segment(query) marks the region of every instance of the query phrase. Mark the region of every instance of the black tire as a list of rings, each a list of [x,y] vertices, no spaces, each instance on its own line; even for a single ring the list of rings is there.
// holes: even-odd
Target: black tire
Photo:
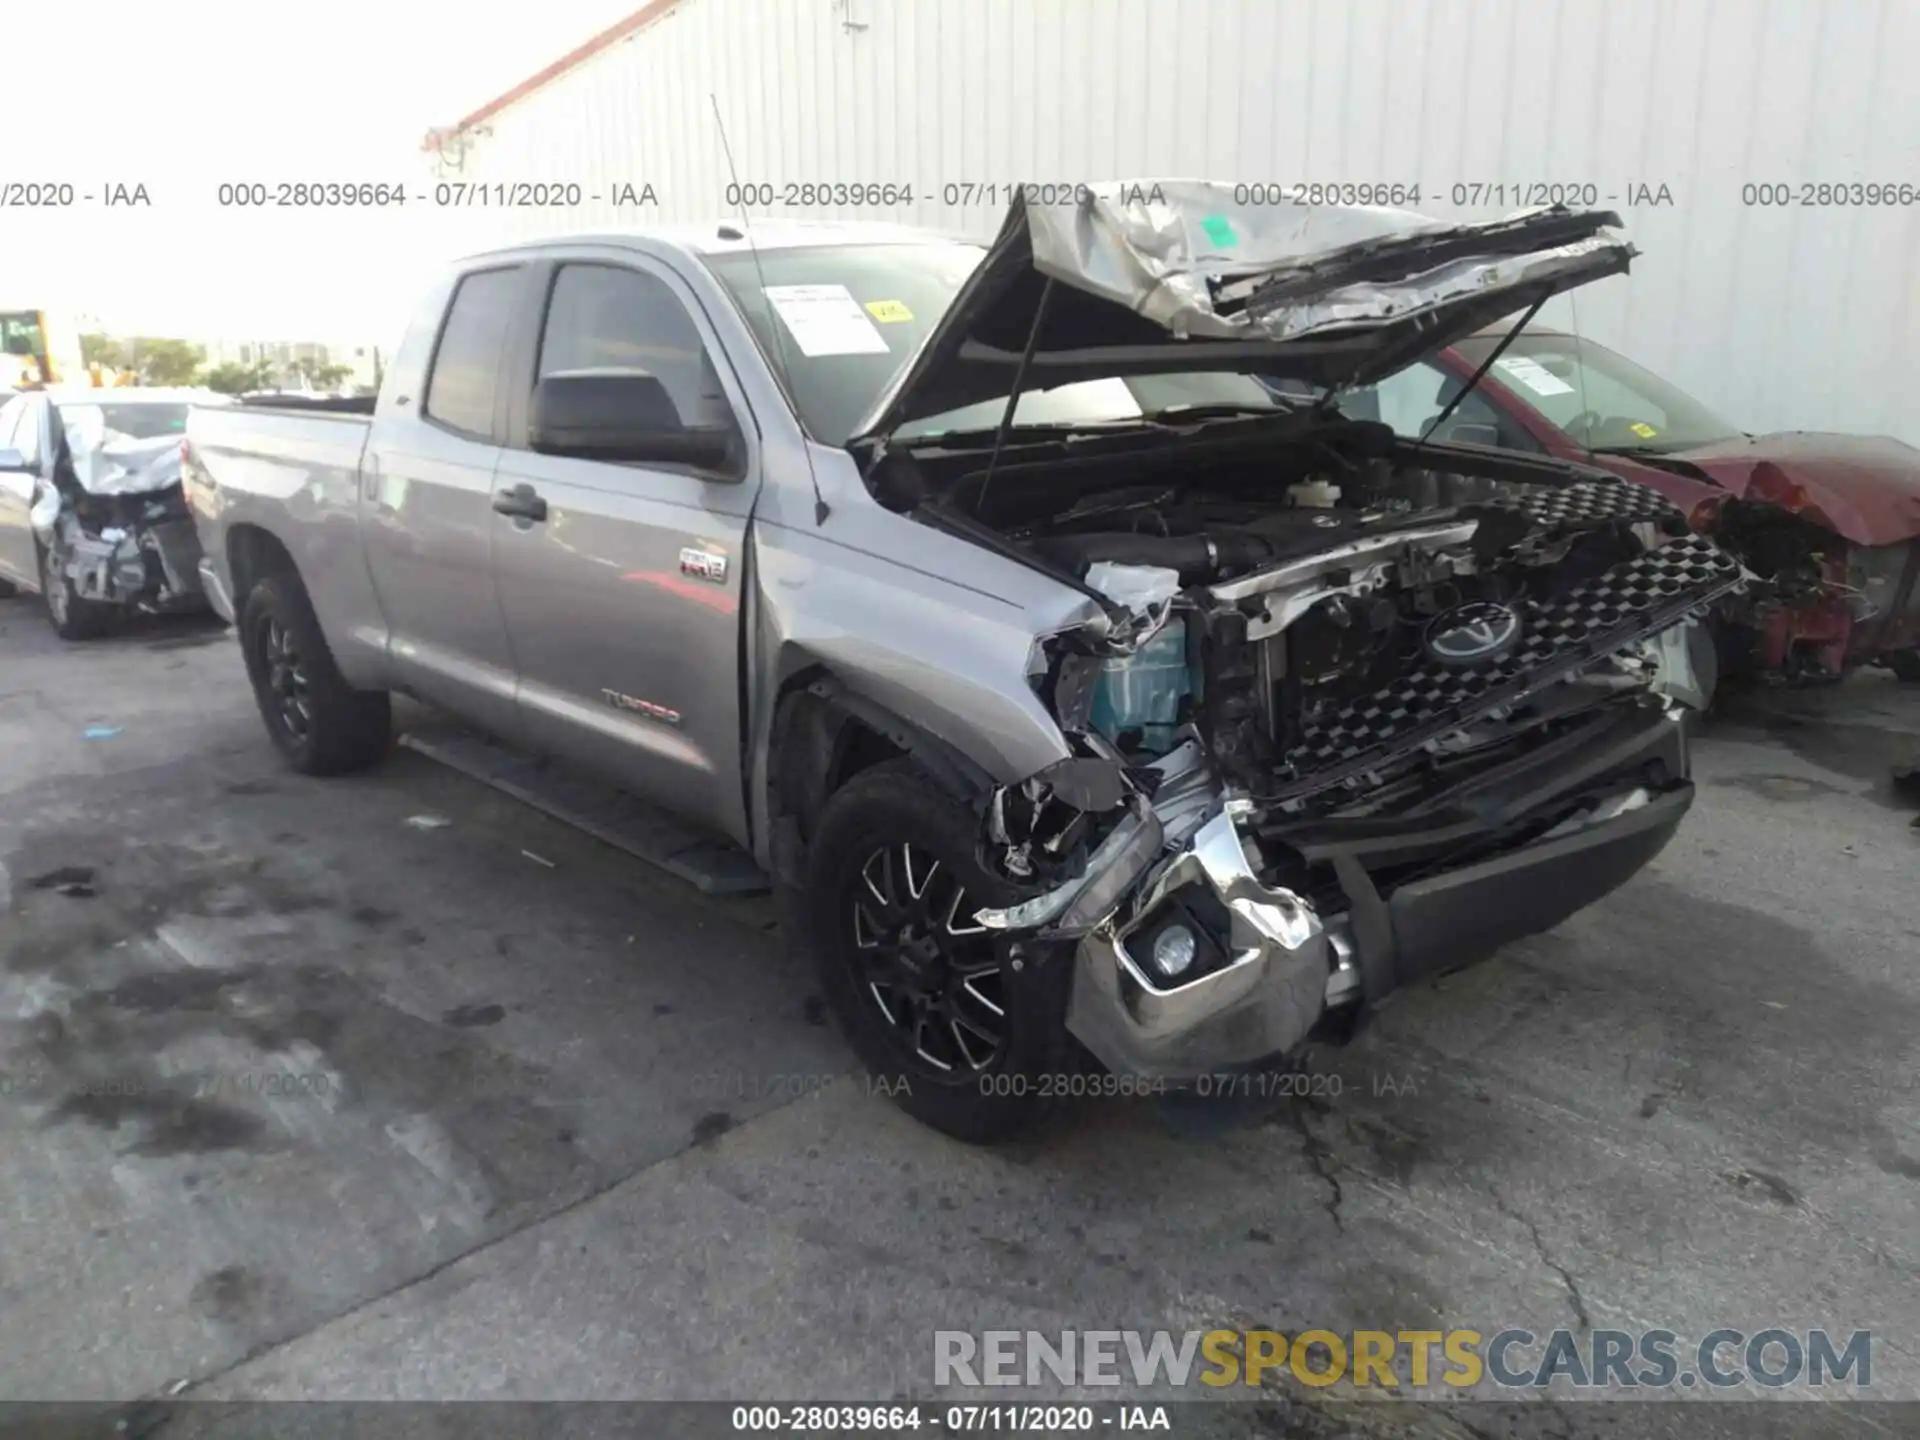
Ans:
[[[789,900],[827,1002],[876,1086],[916,1119],[957,1139],[985,1145],[1028,1131],[1044,1113],[1044,1078],[1060,1073],[1070,1053],[1065,1025],[1071,954],[1033,955],[1018,960],[970,917],[982,905],[1006,904],[1014,897],[1008,885],[984,869],[977,856],[979,817],[946,794],[912,761],[895,759],[862,771],[829,798],[808,847],[806,885]]]
[[[0,577],[0,599],[8,599],[15,598],[19,592],[18,587],[14,582]]]
[[[42,596],[50,623],[56,634],[64,641],[80,642],[100,637],[111,630],[120,617],[119,608],[113,605],[82,598],[75,591],[70,578],[53,573],[51,552],[43,545],[36,546]]]
[[[1920,684],[1920,650],[1908,650],[1891,652],[1885,656],[1885,663],[1899,681],[1906,684]]]
[[[345,773],[370,767],[386,753],[391,737],[390,700],[386,692],[354,689],[341,677],[301,581],[291,571],[268,575],[255,584],[243,601],[239,628],[244,658],[262,718],[277,748],[294,771],[314,776]]]

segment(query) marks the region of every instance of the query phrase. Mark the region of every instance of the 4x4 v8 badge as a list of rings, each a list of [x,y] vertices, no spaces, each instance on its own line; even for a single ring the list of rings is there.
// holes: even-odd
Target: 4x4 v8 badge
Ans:
[[[1475,664],[1496,658],[1511,649],[1521,636],[1521,615],[1509,606],[1487,601],[1475,601],[1458,606],[1437,616],[1427,624],[1423,638],[1423,647],[1428,655],[1444,664],[1458,666]]]

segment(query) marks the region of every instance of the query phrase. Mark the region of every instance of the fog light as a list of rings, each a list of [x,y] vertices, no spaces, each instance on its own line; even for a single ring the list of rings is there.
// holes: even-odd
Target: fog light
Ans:
[[[1184,973],[1192,965],[1196,952],[1196,941],[1192,932],[1184,925],[1175,923],[1167,926],[1159,932],[1152,944],[1151,957],[1154,967],[1164,975],[1174,977]]]

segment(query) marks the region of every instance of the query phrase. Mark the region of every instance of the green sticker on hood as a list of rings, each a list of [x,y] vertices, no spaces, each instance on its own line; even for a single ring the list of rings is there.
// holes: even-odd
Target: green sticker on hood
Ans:
[[[1237,244],[1237,237],[1232,226],[1226,217],[1221,215],[1213,215],[1202,218],[1201,227],[1209,240],[1217,247],[1228,248]]]

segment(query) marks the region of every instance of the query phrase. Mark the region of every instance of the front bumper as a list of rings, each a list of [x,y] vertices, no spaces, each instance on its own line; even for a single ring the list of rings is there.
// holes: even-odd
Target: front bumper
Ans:
[[[199,578],[200,548],[191,520],[173,519],[86,531],[69,516],[61,517],[68,529],[63,537],[64,568],[79,598],[95,602],[170,611],[197,609],[205,605]]]
[[[1197,827],[1174,812],[1192,799],[1180,786],[1163,787],[1166,834],[1185,834],[1130,874],[1119,864],[1088,878],[1062,915],[1089,914],[1086,896],[1097,892],[1108,909],[1099,921],[1050,937],[1073,946],[1068,1029],[1111,1070],[1178,1082],[1258,1064],[1298,1049],[1331,1010],[1370,1005],[1419,978],[1483,958],[1499,946],[1552,927],[1617,888],[1665,848],[1692,803],[1684,728],[1677,713],[1637,707],[1600,717],[1573,744],[1484,778],[1429,816],[1383,826],[1377,821],[1306,828],[1289,847],[1337,880],[1314,905],[1301,893],[1269,883],[1260,843],[1230,805],[1216,801]],[[1223,939],[1218,966],[1182,983],[1165,979],[1147,959],[1145,943],[1183,895],[1204,903]],[[1502,841],[1516,829],[1531,838]]]

